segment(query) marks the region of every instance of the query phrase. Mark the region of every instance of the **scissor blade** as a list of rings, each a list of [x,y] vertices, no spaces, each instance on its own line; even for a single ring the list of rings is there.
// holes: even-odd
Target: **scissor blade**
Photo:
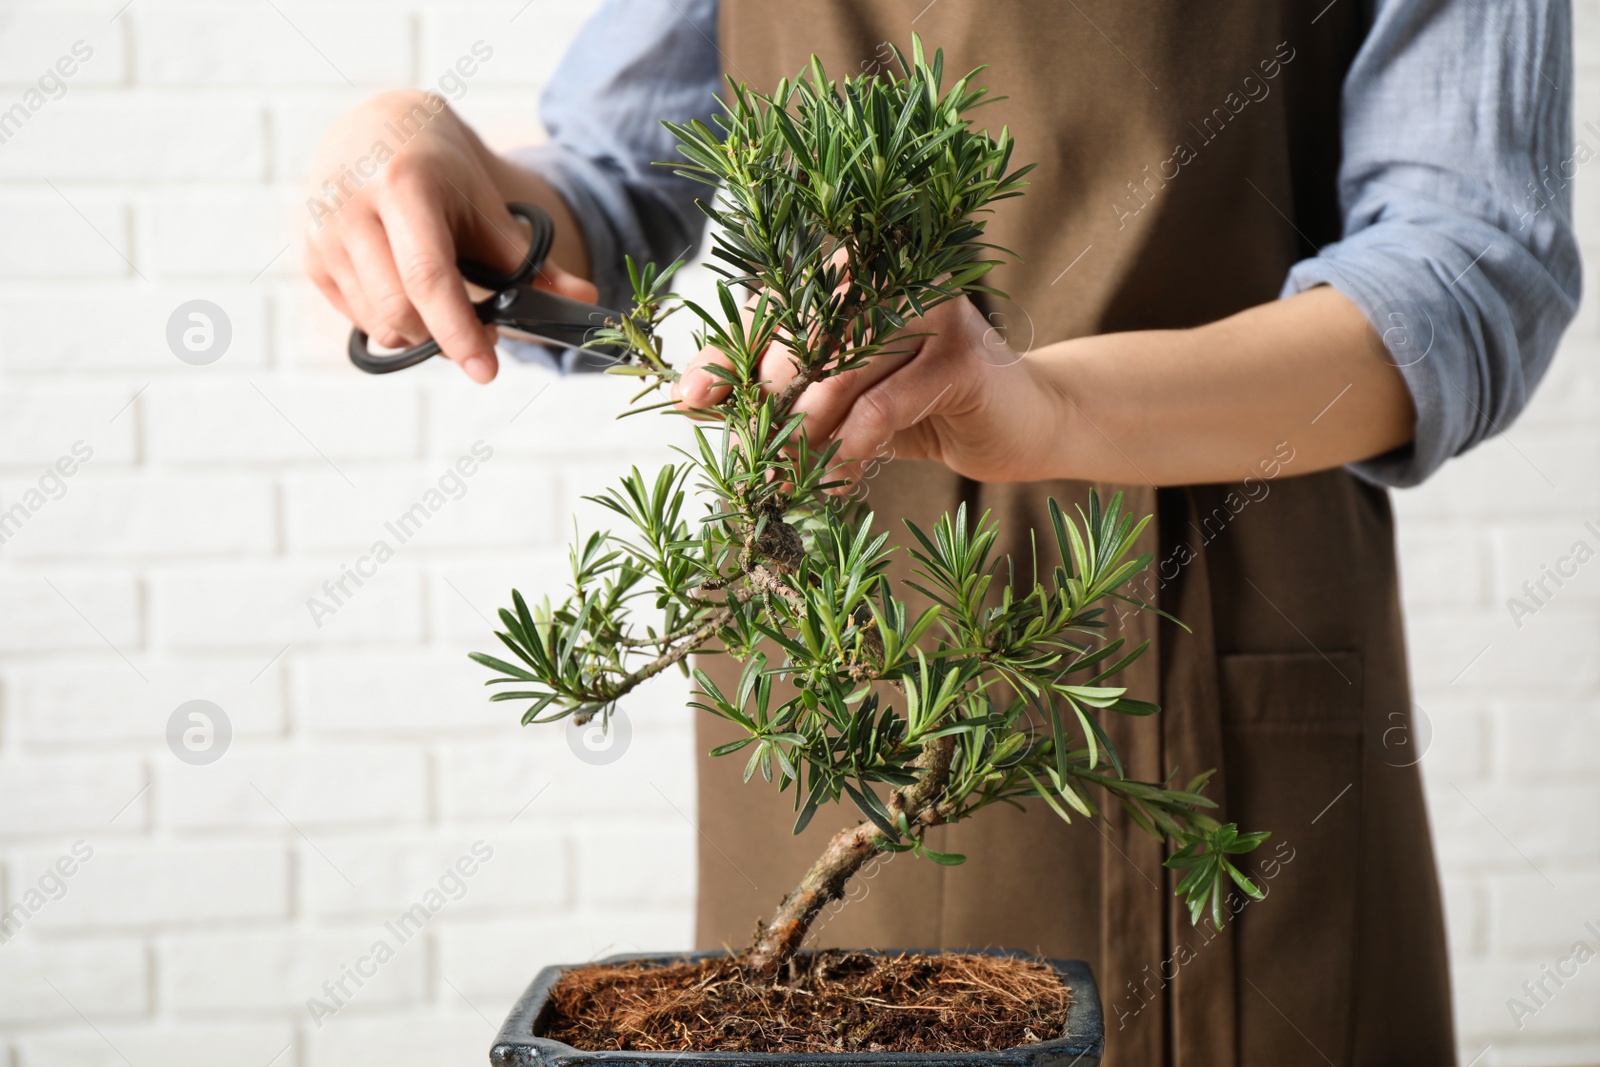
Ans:
[[[546,291],[525,287],[503,290],[480,305],[480,316],[484,321],[511,332],[556,346],[577,348],[590,344],[597,331],[609,324],[614,325],[623,320],[622,312],[581,302]],[[626,353],[620,346],[597,345],[588,350],[620,357]]]

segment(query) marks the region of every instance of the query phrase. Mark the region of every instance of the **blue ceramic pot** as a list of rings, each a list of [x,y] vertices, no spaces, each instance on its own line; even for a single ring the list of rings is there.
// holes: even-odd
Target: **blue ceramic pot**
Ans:
[[[1098,1067],[1103,1052],[1104,1026],[1097,986],[1087,965],[1082,961],[1045,959],[1073,992],[1064,1034],[1054,1039],[1004,1050],[966,1053],[797,1053],[586,1051],[541,1036],[550,992],[564,971],[588,965],[554,965],[541,970],[508,1015],[489,1055],[495,1067],[726,1067],[982,1067]],[[637,961],[658,964],[723,956],[722,951],[681,954],[621,954],[598,961],[603,964]],[[980,950],[979,954],[1034,959],[1030,954],[1007,950]]]

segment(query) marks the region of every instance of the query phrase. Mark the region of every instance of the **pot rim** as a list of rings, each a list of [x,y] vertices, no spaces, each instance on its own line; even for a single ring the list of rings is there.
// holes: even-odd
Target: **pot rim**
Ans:
[[[720,1064],[807,1065],[839,1067],[848,1064],[917,1064],[921,1066],[976,1067],[980,1064],[1008,1067],[1096,1067],[1103,1049],[1104,1025],[1097,985],[1085,961],[1047,958],[1016,949],[984,949],[917,949],[851,950],[873,955],[920,953],[931,955],[966,954],[1026,959],[1049,964],[1073,993],[1062,1037],[1000,1050],[941,1053],[898,1052],[792,1053],[787,1052],[582,1050],[534,1033],[553,987],[564,972],[592,966],[637,961],[663,964],[729,956],[722,950],[663,953],[621,953],[582,963],[550,965],[541,969],[509,1013],[491,1049],[490,1060],[495,1067],[540,1067],[656,1064],[686,1060]]]

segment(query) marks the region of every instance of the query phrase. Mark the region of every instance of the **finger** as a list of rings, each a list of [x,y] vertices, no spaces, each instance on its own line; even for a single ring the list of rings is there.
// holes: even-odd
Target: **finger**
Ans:
[[[363,216],[353,219],[346,237],[346,248],[351,266],[366,302],[383,335],[401,338],[406,345],[417,345],[428,338],[427,329],[401,283],[388,237],[375,216]],[[391,346],[394,341],[384,340],[380,342]],[[376,337],[378,330],[369,329]]]
[[[863,365],[812,384],[801,393],[792,410],[806,415],[805,430],[811,442],[819,442],[829,439],[861,398],[878,384],[911,362],[916,356],[915,352],[886,352],[870,356]]]
[[[339,314],[354,324],[356,320],[332,276],[324,266],[320,255],[314,255],[308,251],[303,260],[303,268],[308,277]]]
[[[720,351],[709,346],[699,351],[691,360],[672,387],[672,396],[677,401],[679,410],[705,409],[719,404],[728,395],[730,388],[725,379],[708,369],[714,367],[732,370],[732,361]]]
[[[863,463],[893,447],[898,454],[909,452],[920,457],[927,450],[921,432],[909,432],[936,417],[957,411],[966,400],[968,389],[957,364],[949,360],[919,357],[858,395],[832,435],[840,442],[839,457],[847,462],[841,473],[848,478],[859,477]]]
[[[452,208],[459,209],[460,221],[458,255],[484,263],[502,274],[509,275],[517,271],[523,263],[532,237],[531,225],[511,213],[492,186],[478,188],[472,184],[465,190],[451,182],[451,190],[445,194]]]
[[[718,350],[708,346],[695,356],[674,386],[673,396],[680,401],[679,409],[710,407],[720,403],[731,389],[724,378],[713,371],[714,366],[732,370],[732,360]],[[779,393],[789,387],[798,373],[795,357],[782,331],[778,331],[777,338],[769,343],[762,355],[756,374],[764,393]],[[754,315],[753,308],[748,304],[741,312],[747,334],[751,331]]]
[[[322,262],[347,311],[347,317],[375,343],[384,348],[400,347],[406,343],[404,338],[390,329],[374,309],[350,261],[347,250],[341,245],[327,250]]]
[[[793,410],[806,413],[806,430],[813,442],[835,436],[838,428],[861,396],[917,358],[928,343],[937,339],[940,334],[958,329],[971,305],[966,300],[955,300],[933,309],[925,317],[908,320],[904,327],[885,341],[883,350],[867,359],[863,365],[811,385],[798,399]]]
[[[593,282],[565,270],[552,261],[546,261],[537,273],[533,283],[536,288],[545,289],[563,296],[586,303],[596,303],[599,298],[598,290]]]
[[[695,356],[674,385],[673,394],[679,401],[679,409],[706,408],[720,403],[731,389],[725,378],[714,372],[714,368],[732,369],[732,360],[718,350],[708,346]],[[765,392],[777,392],[788,386],[796,373],[792,353],[781,339],[784,335],[779,330],[778,339],[770,342],[763,353],[756,372]],[[762,298],[752,294],[747,297],[739,313],[747,338],[755,332],[754,322]]]
[[[421,317],[429,335],[438,342],[444,355],[459,365],[475,381],[483,383],[494,378],[497,367],[491,332],[477,318],[455,264],[457,246],[435,196],[415,182],[394,182],[380,212],[393,252],[398,275],[407,296]]]

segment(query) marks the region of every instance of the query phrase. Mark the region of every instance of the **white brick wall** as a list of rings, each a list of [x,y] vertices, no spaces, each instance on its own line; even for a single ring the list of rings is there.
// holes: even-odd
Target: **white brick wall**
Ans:
[[[511,367],[487,390],[438,365],[385,380],[359,377],[343,362],[343,325],[297,273],[301,180],[326,123],[364,95],[393,85],[429,85],[479,38],[495,48],[456,105],[500,146],[538,138],[534,101],[564,45],[594,3],[383,1],[208,5],[195,0],[11,0],[0,9],[0,108],[81,39],[94,54],[0,152],[0,511],[16,502],[79,440],[94,454],[0,551],[0,908],[25,900],[78,840],[94,851],[0,949],[0,1066],[244,1063],[292,1067],[478,1064],[504,1011],[539,964],[611,951],[687,945],[693,887],[692,756],[681,680],[665,679],[630,704],[634,745],[620,763],[596,769],[574,759],[561,731],[522,731],[509,709],[486,704],[466,651],[490,647],[487,624],[513,582],[532,592],[561,582],[570,521],[596,515],[579,497],[632,462],[658,463],[664,427],[643,419],[612,424],[616,383]],[[1419,490],[1396,495],[1417,699],[1435,729],[1424,763],[1450,920],[1463,1063],[1560,1065],[1600,1061],[1600,963],[1587,966],[1519,1029],[1505,1004],[1600,920],[1600,561],[1585,567],[1519,630],[1504,603],[1600,519],[1600,299],[1589,298],[1532,410],[1511,430]],[[304,606],[478,440],[495,451],[454,499],[319,628]],[[495,853],[338,1014],[317,1027],[304,1007],[479,840]],[[163,339],[168,314],[195,297],[222,305],[234,328],[227,356],[205,368],[173,360]],[[229,753],[207,767],[181,764],[166,747],[167,717],[193,698],[220,704],[234,731]],[[1580,2],[1578,120],[1600,119],[1600,11]],[[1577,185],[1586,246],[1600,248],[1600,184],[1586,168]]]

